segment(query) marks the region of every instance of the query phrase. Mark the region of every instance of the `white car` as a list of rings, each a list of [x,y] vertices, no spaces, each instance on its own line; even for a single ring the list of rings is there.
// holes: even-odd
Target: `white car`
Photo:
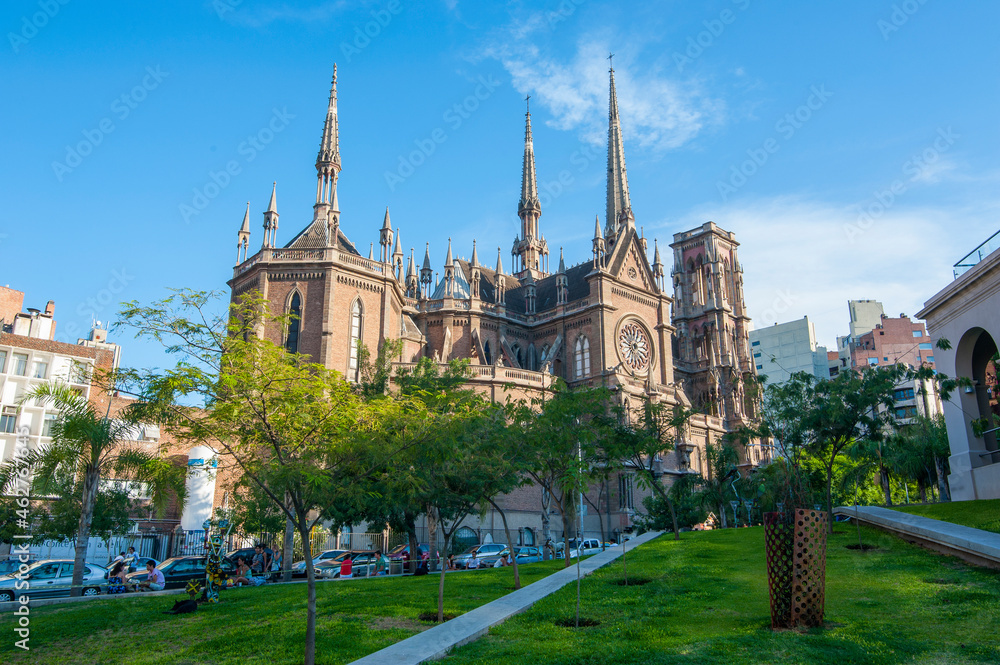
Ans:
[[[569,554],[570,559],[580,556],[582,551],[582,556],[588,556],[603,551],[603,548],[599,539],[591,538],[586,538],[582,540],[582,547],[578,547],[576,539],[571,539],[569,544],[571,548]]]

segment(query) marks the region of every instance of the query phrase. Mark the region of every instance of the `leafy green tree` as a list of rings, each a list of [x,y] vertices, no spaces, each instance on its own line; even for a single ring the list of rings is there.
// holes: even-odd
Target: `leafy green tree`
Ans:
[[[47,497],[59,489],[67,475],[75,479],[73,490],[79,492],[79,515],[76,530],[75,556],[71,595],[81,595],[88,542],[93,530],[95,511],[99,501],[101,479],[109,477],[149,483],[155,507],[162,512],[172,497],[182,501],[185,495],[183,471],[135,442],[137,431],[144,421],[140,410],[131,404],[112,416],[109,406],[105,413],[99,413],[94,404],[65,384],[45,383],[37,386],[23,396],[22,400],[34,399],[54,406],[60,412],[51,431],[51,442],[32,451],[23,457],[15,457],[0,468],[0,491],[9,489],[23,468],[31,472],[31,493],[33,498]],[[65,518],[76,509],[70,504],[61,504],[57,522],[65,532]]]
[[[179,289],[167,298],[149,306],[126,302],[120,315],[123,322],[140,336],[160,341],[181,359],[174,369],[137,376],[137,387],[147,411],[170,424],[180,440],[212,446],[243,475],[254,491],[264,496],[294,524],[304,547],[307,577],[307,612],[304,660],[309,665],[315,662],[316,598],[315,573],[312,561],[310,530],[320,521],[323,507],[347,500],[360,491],[381,466],[370,442],[377,439],[395,405],[390,402],[364,403],[341,376],[258,335],[269,324],[287,325],[288,318],[269,313],[266,302],[256,293],[238,300],[223,315],[212,314],[216,294]],[[396,451],[376,451],[388,455]]]

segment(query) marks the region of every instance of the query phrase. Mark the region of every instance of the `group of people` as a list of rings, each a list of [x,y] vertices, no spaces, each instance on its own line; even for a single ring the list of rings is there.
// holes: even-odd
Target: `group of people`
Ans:
[[[237,556],[237,572],[233,582],[238,586],[259,586],[265,583],[273,567],[277,565],[280,571],[280,552],[276,560],[271,550],[264,545],[258,543],[254,548],[254,553],[249,564],[243,556]]]
[[[145,565],[147,576],[145,581],[129,585],[125,583],[125,577],[127,573],[134,572],[138,565],[139,557],[134,547],[129,547],[127,552],[122,552],[112,560],[112,565],[108,575],[108,594],[118,594],[130,591],[159,591],[165,589],[165,579],[163,573],[156,567],[156,563],[152,560],[148,560]]]

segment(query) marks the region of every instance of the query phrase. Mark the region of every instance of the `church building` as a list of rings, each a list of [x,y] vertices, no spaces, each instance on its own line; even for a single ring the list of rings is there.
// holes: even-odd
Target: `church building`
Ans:
[[[428,356],[441,364],[458,358],[471,360],[471,386],[501,400],[511,388],[525,396],[549,389],[555,376],[574,386],[617,386],[621,398],[637,406],[642,398],[700,408],[676,450],[662,456],[663,476],[705,472],[704,445],[754,420],[756,404],[745,388],[754,373],[748,338],[749,322],[743,296],[743,276],[734,235],[711,223],[673,236],[673,267],[668,275],[656,240],[651,248],[638,230],[630,196],[613,67],[610,76],[606,208],[604,220],[595,219],[591,255],[569,264],[561,252],[551,263],[549,245],[542,231],[530,110],[526,113],[520,196],[516,207],[522,224],[505,270],[503,249],[473,242],[470,260],[456,259],[450,240],[443,266],[432,266],[428,244],[420,262],[411,250],[407,257],[386,209],[379,235],[378,255],[363,256],[344,231],[337,193],[341,165],[336,66],[316,164],[317,185],[312,217],[291,240],[279,246],[276,184],[264,215],[262,245],[251,256],[249,205],[238,233],[237,264],[229,284],[233,298],[258,289],[275,310],[296,315],[288,329],[273,324],[263,333],[273,341],[356,380],[359,372],[358,340],[374,353],[385,339],[403,340],[402,367]],[[602,518],[612,531],[628,529],[641,497],[626,473],[597,500]],[[504,505],[524,544],[532,544],[539,523],[540,489],[527,487],[505,498]],[[762,462],[762,446],[741,452],[746,464]],[[598,520],[591,512],[584,527],[588,535],[598,534]]]

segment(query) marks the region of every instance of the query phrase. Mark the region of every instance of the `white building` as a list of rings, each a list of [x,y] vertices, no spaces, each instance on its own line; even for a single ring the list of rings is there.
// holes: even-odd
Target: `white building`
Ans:
[[[788,380],[793,373],[802,372],[810,373],[818,379],[826,379],[830,377],[826,348],[817,345],[814,324],[806,317],[795,321],[777,324],[763,329],[750,331],[749,336],[752,355],[757,373],[767,376],[768,384],[781,384]]]

